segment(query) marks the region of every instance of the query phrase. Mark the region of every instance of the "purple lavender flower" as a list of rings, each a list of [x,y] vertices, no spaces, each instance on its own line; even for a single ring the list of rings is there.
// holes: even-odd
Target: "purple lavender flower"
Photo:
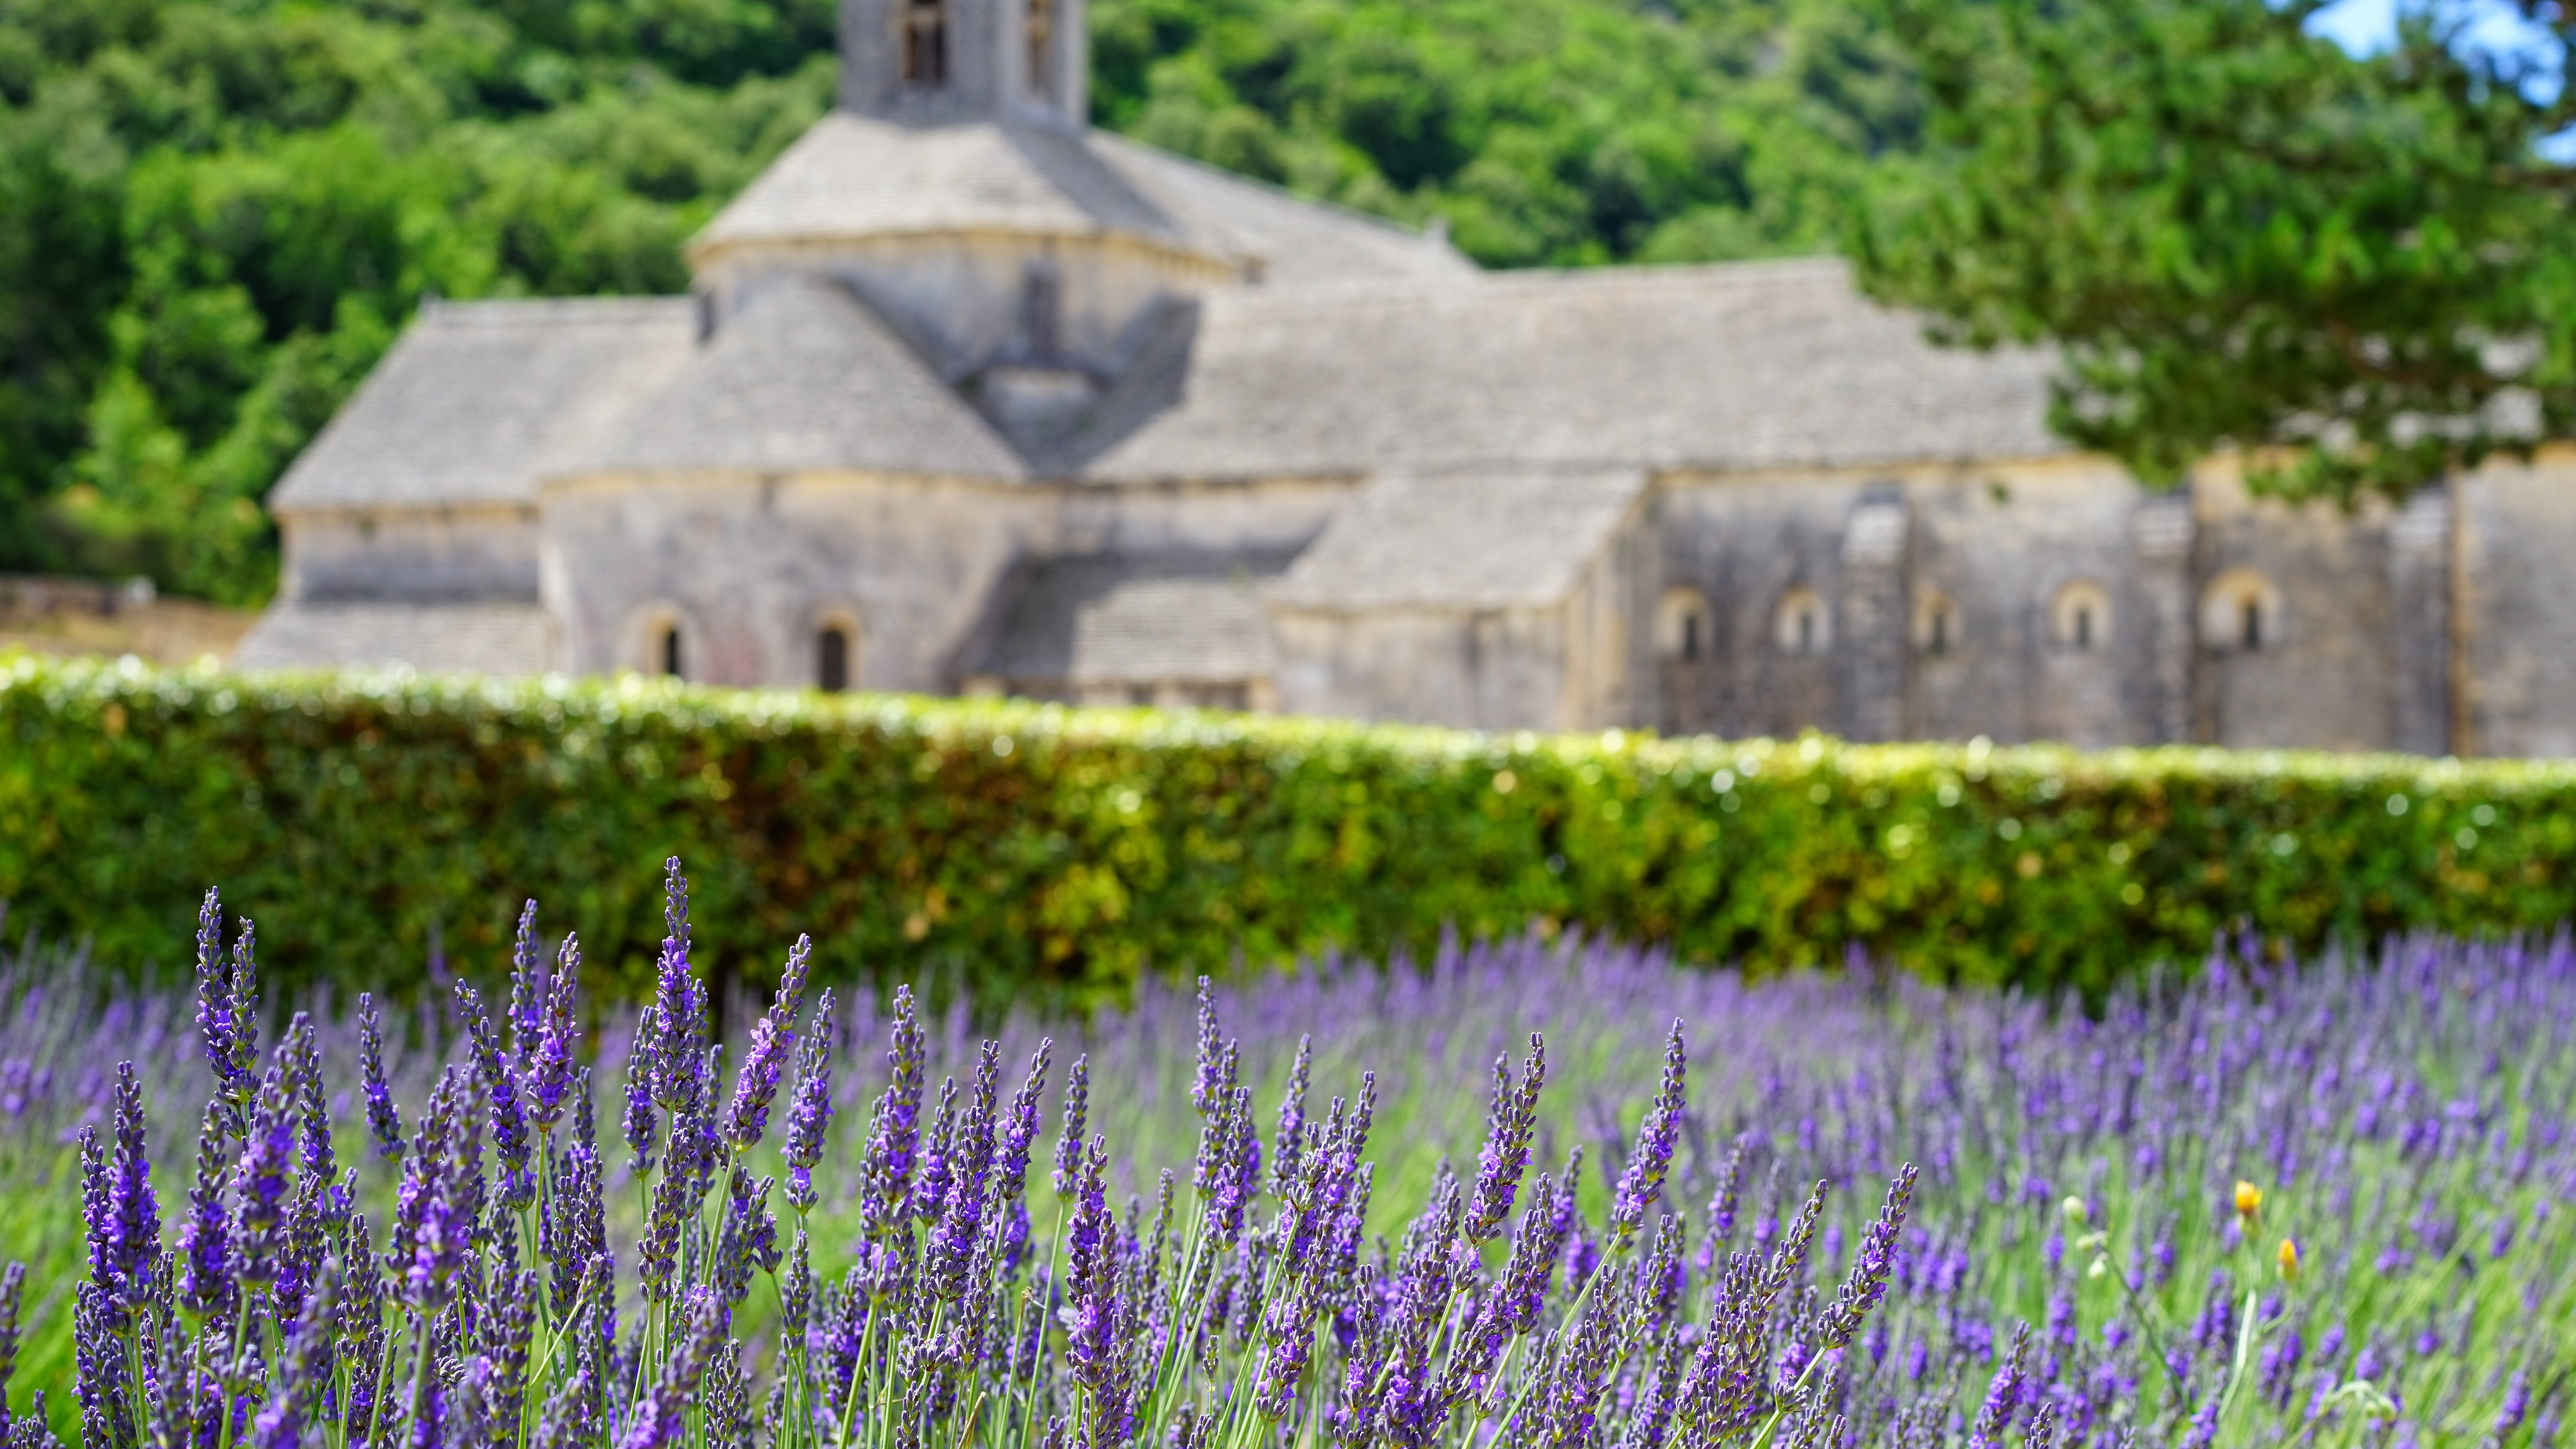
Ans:
[[[1289,1081],[1280,1102],[1273,1154],[1274,1195],[1287,1199],[1298,1177],[1305,1130],[1305,1113],[1311,1067],[1312,1041],[1310,1034],[1301,1034],[1292,1064]]]
[[[796,1080],[781,1154],[787,1169],[787,1199],[801,1219],[819,1201],[812,1184],[812,1170],[821,1160],[824,1132],[833,1110],[830,1064],[830,1024],[835,1020],[833,994],[827,989],[818,1001],[816,1028],[799,1043],[795,1056]]]
[[[1893,1271],[1895,1248],[1905,1220],[1919,1173],[1913,1163],[1906,1163],[1891,1184],[1879,1214],[1864,1235],[1859,1252],[1848,1275],[1826,1315],[1822,1346],[1828,1350],[1844,1348],[1883,1296]]]
[[[501,1169],[500,1198],[503,1208],[513,1210],[533,1201],[535,1187],[527,1122],[518,1098],[516,1077],[502,1057],[498,1036],[479,995],[470,984],[458,982],[454,990],[471,1037],[471,1054],[489,1110],[494,1149]]]
[[[666,933],[657,962],[655,992],[651,1021],[657,1033],[651,1053],[655,1098],[666,1110],[676,1111],[686,1089],[681,1078],[694,1067],[705,1024],[703,996],[690,959],[686,878],[680,874],[680,861],[675,857],[666,860],[665,898]]]
[[[1968,1449],[2001,1449],[2004,1434],[2019,1404],[2030,1334],[2027,1323],[2017,1327],[2006,1361],[1992,1379],[1988,1393],[1970,1431]]]
[[[755,1179],[738,1165],[730,1169],[724,1207],[721,1213],[722,1230],[716,1244],[712,1280],[717,1299],[729,1311],[746,1297],[755,1269],[774,1269],[778,1261],[775,1220],[765,1205],[773,1180],[767,1177]]]
[[[1706,1233],[1693,1261],[1699,1271],[1706,1272],[1715,1267],[1721,1250],[1733,1237],[1747,1144],[1746,1138],[1739,1136],[1731,1144],[1706,1211]]]
[[[290,1098],[284,1086],[285,1070],[282,1060],[272,1064],[263,1077],[253,1107],[246,1145],[235,1165],[232,1182],[235,1216],[231,1240],[238,1278],[247,1285],[266,1286],[275,1283],[284,1267],[288,1244],[286,1213],[295,1144]]]
[[[225,1199],[230,1162],[226,1115],[220,1103],[209,1103],[202,1123],[197,1156],[195,1183],[190,1192],[188,1210],[178,1229],[178,1301],[209,1319],[220,1315],[233,1301],[231,1226]]]
[[[727,1313],[711,1294],[691,1304],[686,1331],[676,1350],[666,1358],[651,1390],[635,1408],[628,1427],[617,1441],[617,1449],[668,1449],[685,1441],[687,1410],[723,1340]]]
[[[1561,1184],[1543,1172],[1536,1182],[1533,1198],[1522,1216],[1495,1300],[1498,1319],[1514,1335],[1526,1335],[1536,1327],[1558,1262],[1575,1224],[1575,1184],[1580,1172],[1581,1150],[1578,1146],[1571,1154]]]
[[[448,1302],[451,1281],[465,1265],[481,1185],[478,1104],[464,1074],[451,1064],[431,1092],[397,1198],[394,1255],[404,1274],[405,1300],[432,1317]]]
[[[2508,1383],[2490,1432],[2490,1443],[2501,1445],[2506,1442],[2522,1425],[2529,1412],[2531,1395],[2527,1370],[2517,1369]],[[0,1371],[0,1387],[5,1387],[5,1371]]]
[[[287,1083],[298,1117],[298,1167],[305,1180],[320,1185],[335,1184],[339,1176],[331,1133],[330,1115],[323,1090],[321,1054],[312,1024],[305,1013],[297,1012],[291,1022],[285,1044],[287,1051]]]
[[[1088,1054],[1077,1057],[1069,1070],[1063,1101],[1063,1123],[1052,1165],[1051,1186],[1059,1198],[1070,1198],[1081,1171],[1088,1089]]]
[[[920,1139],[918,1122],[924,1086],[924,1041],[909,987],[898,987],[893,1000],[892,1043],[888,1055],[890,1080],[875,1109],[868,1143],[862,1158],[868,1193],[867,1218],[871,1235],[882,1239],[892,1234],[907,1213]]]
[[[1668,1037],[1661,1089],[1640,1124],[1637,1141],[1614,1193],[1609,1228],[1612,1243],[1625,1243],[1643,1224],[1646,1212],[1659,1195],[1673,1156],[1684,1111],[1685,1060],[1682,1024],[1676,1019]]]
[[[631,1172],[640,1178],[654,1171],[659,1122],[652,1095],[657,1066],[652,1051],[655,1030],[652,1006],[641,1011],[627,1059],[626,1103],[620,1123],[631,1154]]]
[[[737,1077],[736,1091],[725,1121],[724,1135],[738,1153],[756,1145],[766,1131],[768,1116],[784,1069],[795,1048],[797,1017],[801,1011],[811,946],[809,938],[800,934],[790,953],[769,1011],[757,1023]]]
[[[1097,1396],[1115,1387],[1119,1291],[1113,1224],[1105,1200],[1106,1145],[1098,1135],[1093,1136],[1075,1187],[1073,1212],[1068,1230],[1068,1275],[1072,1301],[1069,1310],[1067,1356],[1076,1381]]]
[[[1528,1163],[1535,1129],[1537,1098],[1547,1073],[1543,1037],[1534,1031],[1518,1086],[1513,1082],[1506,1057],[1496,1057],[1486,1141],[1479,1160],[1479,1169],[1463,1231],[1470,1242],[1488,1242],[1500,1233],[1516,1199],[1519,1183]]]
[[[85,1166],[84,1207],[89,1239],[92,1280],[99,1292],[102,1309],[121,1325],[146,1305],[160,1250],[158,1204],[150,1179],[141,1090],[131,1061],[118,1066],[112,1143],[102,1147],[85,1128],[82,1146]]]
[[[927,1279],[932,1293],[943,1300],[956,1301],[965,1291],[970,1256],[980,1231],[996,1137],[995,1115],[998,1073],[998,1044],[988,1041],[982,1046],[972,1100],[965,1117],[946,1138],[941,1166],[946,1198],[926,1244]]]
[[[516,1073],[524,1074],[532,1058],[545,1009],[543,989],[539,973],[539,943],[536,928],[539,902],[530,898],[523,903],[513,940],[511,987],[507,1008],[510,1064]]]
[[[1008,1204],[1021,1201],[1026,1175],[1041,1122],[1038,1103],[1045,1086],[1053,1045],[1052,1039],[1043,1037],[1028,1063],[1024,1077],[1000,1121],[993,1176],[996,1199]]]
[[[525,1052],[524,1087],[527,1113],[538,1136],[544,1139],[561,1119],[565,1095],[573,1080],[576,1033],[574,997],[582,966],[578,937],[567,933],[546,986],[534,1046]]]
[[[11,1443],[8,1388],[14,1373],[20,1334],[20,1319],[25,1271],[24,1263],[12,1261],[0,1273],[0,1443]]]
[[[210,888],[202,900],[196,941],[198,998],[196,1020],[204,1050],[220,1091],[233,1098],[236,1078],[246,1071],[245,1059],[256,1059],[255,1029],[246,1017],[251,1004],[246,990],[239,989],[252,978],[251,924],[245,921],[235,949],[233,969],[227,973],[221,951],[222,914],[217,892]]]
[[[1231,1080],[1221,1081],[1218,1073],[1220,1044],[1209,978],[1198,977],[1196,1073],[1192,1091],[1192,1104],[1203,1118],[1212,1117],[1226,1105],[1226,1092],[1230,1091]]]
[[[1214,1194],[1230,1179],[1237,1154],[1235,1132],[1231,1119],[1238,1086],[1239,1044],[1228,1041],[1216,1053],[1214,1063],[1201,1065],[1202,1082],[1192,1090],[1195,1105],[1203,1094],[1207,1103],[1199,1107],[1203,1119],[1191,1185],[1204,1197]]]
[[[388,1161],[399,1161],[405,1145],[403,1124],[399,1109],[393,1100],[382,1059],[382,1037],[372,994],[359,994],[362,1080],[370,1127],[380,1155]]]
[[[331,1294],[326,1283],[323,1291],[310,1294],[287,1334],[286,1352],[268,1402],[254,1422],[250,1443],[258,1449],[295,1449],[322,1436],[320,1418],[326,1412],[331,1386],[335,1340]]]

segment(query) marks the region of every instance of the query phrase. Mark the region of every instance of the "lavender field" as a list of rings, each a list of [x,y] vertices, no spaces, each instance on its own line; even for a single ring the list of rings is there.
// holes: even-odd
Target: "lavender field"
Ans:
[[[1330,961],[1193,994],[1152,986],[1127,1011],[1080,1023],[913,1011],[909,993],[858,1004],[807,988],[786,942],[788,988],[716,1045],[676,883],[654,1005],[593,1021],[536,922],[493,986],[396,1015],[260,999],[237,923],[208,924],[194,999],[102,993],[60,952],[22,952],[0,988],[0,1257],[8,1257],[5,1443],[125,1445],[818,1445],[902,1449],[1824,1445],[2544,1445],[2557,1443],[2576,1365],[2575,949],[2560,941],[2394,941],[2368,957],[2276,962],[2248,941],[2101,1009],[1942,991],[1872,969],[1756,983],[1598,944],[1523,938],[1387,968]]]

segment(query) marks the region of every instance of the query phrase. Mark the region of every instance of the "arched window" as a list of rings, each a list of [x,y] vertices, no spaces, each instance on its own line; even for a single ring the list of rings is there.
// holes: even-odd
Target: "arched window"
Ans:
[[[666,602],[644,606],[629,617],[624,654],[628,667],[644,675],[682,679],[689,678],[697,638],[682,610]]]
[[[1919,652],[1934,656],[1945,655],[1958,645],[1958,611],[1954,602],[1944,593],[1936,589],[1926,589],[1917,596],[1913,625],[1914,642]]]
[[[841,692],[849,687],[850,635],[845,627],[836,623],[824,625],[816,635],[816,685],[824,692]]]
[[[902,33],[900,37],[901,79],[913,85],[934,88],[945,83],[947,55],[944,0],[908,0],[901,8]]]
[[[1659,605],[1655,636],[1659,655],[1668,661],[1696,662],[1706,657],[1713,647],[1712,616],[1708,601],[1697,589],[1676,586],[1666,591]]]
[[[1775,637],[1778,648],[1784,653],[1798,657],[1814,657],[1824,655],[1831,647],[1831,616],[1822,597],[1810,587],[1798,586],[1790,589],[1780,598],[1775,621]]]
[[[1027,78],[1029,94],[1036,99],[1052,99],[1055,87],[1054,39],[1056,23],[1055,0],[1029,0],[1026,15]]]
[[[2285,637],[2286,614],[2279,590],[2259,572],[2246,568],[2227,569],[2212,580],[2205,591],[2202,606],[2201,628],[2203,640],[2214,650],[2252,652],[2278,647]]]
[[[2090,652],[2107,646],[2112,624],[2112,614],[2109,596],[2101,587],[2088,581],[2070,583],[2059,590],[2051,610],[2052,635],[2055,643],[2061,648],[2078,652]]]

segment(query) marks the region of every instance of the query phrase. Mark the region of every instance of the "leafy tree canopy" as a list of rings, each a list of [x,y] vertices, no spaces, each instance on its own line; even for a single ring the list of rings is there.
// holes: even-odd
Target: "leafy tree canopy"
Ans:
[[[678,245],[831,101],[834,0],[0,0],[0,567],[150,574],[177,591],[253,603],[273,587],[275,541],[257,500],[384,349],[421,297],[674,291],[687,284]],[[1095,111],[1103,124],[1291,187],[1419,223],[1446,217],[1465,250],[1495,265],[1704,259],[1823,249],[1875,158],[1913,145],[1920,103],[1903,59],[1877,27],[1837,0],[1097,0]]]
[[[2321,0],[1884,0],[1891,31],[1917,64],[1930,109],[1924,154],[1877,191],[1849,241],[1865,285],[1882,298],[1934,309],[1964,344],[2054,342],[2065,355],[2052,421],[2066,437],[2117,456],[2150,481],[2173,482],[2215,452],[2243,455],[2256,486],[2300,498],[2400,494],[2500,449],[2521,451],[2576,424],[2576,169],[2547,158],[2576,119],[2576,87],[2565,84],[2576,18],[2554,0],[2521,0],[2526,19],[2556,34],[2556,54],[2487,51],[2469,41],[2461,11],[2408,11],[2393,49],[2359,58],[2307,32]]]
[[[246,603],[266,595],[274,576],[274,542],[257,500],[374,361],[424,294],[456,296],[675,290],[686,284],[678,243],[827,104],[834,81],[832,0],[288,0],[0,0],[0,566],[150,574],[179,591]]]

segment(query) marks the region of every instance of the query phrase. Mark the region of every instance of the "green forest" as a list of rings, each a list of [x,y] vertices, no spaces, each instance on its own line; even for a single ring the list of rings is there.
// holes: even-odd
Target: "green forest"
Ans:
[[[234,603],[258,603],[273,588],[275,540],[257,501],[425,298],[677,291],[683,240],[829,104],[836,76],[830,0],[0,0],[0,570],[152,575],[167,590]],[[1447,217],[1459,246],[1490,266],[1726,258],[1823,249],[1875,161],[1913,146],[1922,119],[1899,54],[1847,4],[1821,0],[1251,0],[1097,0],[1092,13],[1098,123],[1303,191],[1416,223]]]

